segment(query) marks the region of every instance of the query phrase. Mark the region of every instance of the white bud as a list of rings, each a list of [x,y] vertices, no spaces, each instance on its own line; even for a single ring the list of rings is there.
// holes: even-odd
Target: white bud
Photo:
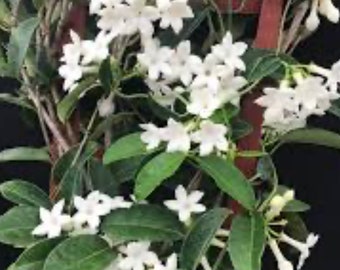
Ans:
[[[340,13],[338,8],[334,6],[333,2],[330,0],[320,0],[319,11],[321,14],[328,18],[328,20],[334,23],[339,23]]]
[[[105,99],[105,98],[100,99],[97,104],[98,108],[99,115],[102,117],[106,117],[110,115],[114,112],[115,108],[115,106],[113,102],[113,97],[111,94],[110,96]]]
[[[308,30],[312,32],[316,30],[318,27],[320,23],[320,20],[317,13],[318,3],[319,0],[313,0],[310,13],[305,22],[305,25]]]
[[[295,196],[295,194],[294,190],[290,190],[286,191],[283,195],[283,199],[284,199],[286,203],[293,200]]]

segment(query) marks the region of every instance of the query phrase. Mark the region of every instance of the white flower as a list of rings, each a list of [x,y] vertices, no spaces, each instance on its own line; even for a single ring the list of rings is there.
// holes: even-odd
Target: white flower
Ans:
[[[108,214],[111,210],[111,198],[104,194],[102,194],[98,191],[93,191],[85,199],[79,196],[74,196],[74,205],[77,210],[76,214],[73,216],[73,220],[76,225],[74,226],[82,227],[80,226],[88,225],[89,228],[93,229],[97,229],[100,223],[100,216]]]
[[[163,132],[161,128],[159,128],[153,124],[152,123],[149,123],[145,124],[141,124],[140,127],[146,131],[141,134],[141,140],[145,143],[147,144],[147,150],[151,150],[157,148],[160,144],[163,139]]]
[[[161,263],[156,264],[154,268],[154,270],[177,270],[178,268],[178,261],[177,254],[174,253],[168,257],[165,265],[164,265]]]
[[[319,236],[314,234],[309,234],[307,238],[306,243],[303,243],[296,240],[283,233],[282,232],[280,240],[290,245],[300,251],[300,255],[299,262],[297,268],[297,269],[301,269],[304,264],[305,260],[309,257],[310,253],[310,248],[314,247],[317,242],[318,242]]]
[[[97,63],[102,61],[107,58],[109,54],[109,50],[108,46],[111,40],[110,36],[104,34],[104,32],[100,32],[97,36],[94,41],[90,40],[83,41],[82,44],[83,57],[81,62],[83,65],[87,65],[93,62]]]
[[[41,207],[40,210],[40,218],[42,222],[42,223],[35,228],[32,232],[32,234],[38,236],[42,236],[47,235],[48,238],[53,238],[57,237],[61,235],[62,230],[64,230],[67,228],[71,221],[71,217],[62,213],[63,212],[64,204],[65,204],[64,200],[61,200],[52,207],[51,211]]]
[[[171,83],[170,81],[166,80],[156,81],[148,79],[145,81],[148,86],[152,92],[152,96],[155,101],[161,105],[173,109],[175,101],[176,101],[177,97],[176,90],[172,90],[170,86],[167,84]]]
[[[110,6],[108,6],[102,9],[97,13],[100,17],[100,18],[97,23],[97,27],[103,31],[106,32],[110,32],[110,34],[112,38],[124,32],[124,30],[126,26],[127,15],[129,11],[129,7],[127,5],[121,4],[119,5],[114,7]]]
[[[222,41],[222,43],[214,46],[213,47],[211,52],[227,65],[229,65],[234,71],[234,69],[238,69],[244,71],[246,68],[244,63],[240,57],[244,54],[247,49],[247,44],[243,42],[239,42],[233,43],[233,41],[232,34],[228,31]]]
[[[58,71],[60,76],[63,77],[64,81],[63,85],[63,89],[71,91],[74,87],[76,85],[77,81],[81,79],[83,75],[83,70],[81,66],[77,63],[74,63],[70,62],[59,67]]]
[[[144,47],[144,52],[137,55],[138,60],[140,64],[144,67],[148,69],[148,75],[151,80],[157,80],[162,73],[165,76],[171,76],[172,72],[169,62],[173,54],[173,50],[166,46],[160,47],[160,43],[159,40],[152,39],[154,40],[149,40],[145,42]]]
[[[338,61],[332,65],[331,69],[327,69],[322,67],[315,64],[311,64],[308,69],[313,73],[320,75],[326,78],[326,84],[325,84],[329,89],[331,93],[337,93],[338,87],[339,82],[340,84],[340,60]]]
[[[104,118],[114,113],[115,109],[115,106],[113,100],[113,95],[110,95],[106,98],[102,98],[99,100],[98,100],[97,104],[99,115]]]
[[[126,256],[120,260],[118,264],[118,267],[123,270],[143,270],[147,268],[158,264],[159,260],[156,254],[149,250],[150,244],[149,242],[132,242],[123,247],[119,250]]]
[[[294,191],[292,190],[288,190],[282,195],[275,195],[271,200],[269,203],[269,209],[265,214],[267,220],[271,220],[280,215],[282,211],[287,204],[289,202],[293,200],[294,198]]]
[[[182,185],[181,185],[176,188],[175,193],[175,200],[168,200],[164,202],[165,206],[171,210],[175,211],[178,213],[179,219],[180,221],[185,222],[189,221],[192,213],[200,213],[205,211],[206,207],[198,202],[203,198],[204,193],[200,191],[193,191],[189,193],[188,193]]]
[[[115,196],[115,197],[111,199],[111,210],[114,210],[122,208],[130,208],[133,204],[132,202],[128,201],[127,201],[121,196]]]
[[[191,55],[191,46],[190,41],[182,41],[177,47],[174,55],[171,60],[171,66],[174,71],[173,77],[178,77],[185,86],[188,86],[192,81],[194,74],[199,74],[203,67],[201,58],[195,55]]]
[[[60,60],[66,63],[78,64],[82,53],[82,41],[79,36],[75,31],[71,30],[70,31],[70,36],[72,43],[65,44],[63,47],[63,55]]]
[[[221,104],[221,101],[218,96],[213,93],[210,89],[206,88],[194,88],[190,93],[190,102],[187,106],[187,108],[186,108],[188,112],[195,115],[199,115],[201,118],[205,119],[209,117],[213,114],[215,110],[219,108]]]
[[[146,0],[126,0],[129,5],[129,9],[127,11],[127,20],[124,31],[125,34],[133,34],[139,30],[141,34],[147,37],[151,37],[153,35],[154,29],[152,22],[159,18],[159,13],[156,7],[146,5]]]
[[[276,259],[278,267],[278,270],[294,270],[292,263],[285,258],[280,250],[276,241],[272,239],[269,240],[269,245]]]
[[[190,137],[186,129],[183,125],[184,124],[175,121],[174,119],[170,118],[168,121],[167,125],[163,130],[163,136],[162,136],[164,141],[168,142],[166,151],[169,152],[174,152],[178,151],[181,152],[185,152],[189,151],[190,147]]]
[[[239,106],[240,98],[240,93],[237,91],[242,88],[247,84],[247,80],[243,77],[239,76],[235,76],[231,73],[229,77],[222,78],[221,82],[220,89],[217,94],[221,104],[223,103],[227,103],[229,102],[236,106]]]
[[[164,29],[170,26],[172,27],[175,33],[179,33],[180,31],[183,27],[183,19],[187,18],[191,18],[195,16],[190,6],[188,5],[187,0],[156,0],[158,9],[159,9],[160,13],[161,20],[160,23],[160,27]]]
[[[200,156],[205,156],[211,154],[215,149],[218,151],[226,152],[228,148],[228,142],[225,136],[227,132],[227,127],[221,124],[216,124],[209,120],[205,120],[200,123],[200,129],[192,134],[191,137],[193,141],[200,144]]]

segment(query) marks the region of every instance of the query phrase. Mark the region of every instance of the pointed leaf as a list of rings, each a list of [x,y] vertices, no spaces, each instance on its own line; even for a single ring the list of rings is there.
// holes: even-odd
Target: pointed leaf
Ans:
[[[174,153],[167,153],[165,152],[158,155],[151,160],[142,168],[137,176],[134,193],[137,199],[143,200],[149,195],[166,179],[173,175],[178,169],[185,159],[186,155],[183,153],[178,152]]]
[[[50,162],[50,158],[48,153],[46,149],[44,148],[38,148],[22,147],[18,147],[16,148],[6,149],[0,152],[0,162],[17,161],[37,161]]]
[[[231,162],[220,157],[214,156],[210,156],[206,157],[198,157],[194,159],[198,162],[200,168],[213,178],[215,181],[217,186],[223,191],[228,194],[234,199],[241,203],[245,208],[249,209],[253,209],[256,203],[254,191],[251,185],[244,176]]]
[[[181,262],[185,270],[195,270],[199,265],[203,256],[205,255],[213,239],[216,235],[217,230],[221,228],[225,220],[229,214],[228,210],[223,208],[217,208],[209,211],[199,218],[194,224],[184,240],[181,252],[180,257]]]

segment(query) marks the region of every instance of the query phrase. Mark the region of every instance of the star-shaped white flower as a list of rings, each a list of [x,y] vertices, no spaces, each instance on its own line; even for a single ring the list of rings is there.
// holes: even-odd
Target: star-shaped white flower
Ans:
[[[278,245],[276,240],[270,239],[268,244],[272,251],[274,255],[277,262],[278,268],[278,270],[294,270],[294,268],[291,262],[286,259],[282,253]]]
[[[150,242],[132,242],[121,248],[120,247],[120,251],[125,256],[119,261],[118,266],[121,270],[143,270],[150,267],[157,265],[159,262],[157,255],[153,252],[149,250],[150,246]]]
[[[238,76],[234,76],[234,74],[230,74],[229,76],[222,78],[220,86],[220,89],[217,94],[221,104],[226,103],[230,103],[236,106],[239,106],[240,100],[241,94],[240,96],[239,90],[244,87],[247,83],[247,81],[244,77]]]
[[[104,194],[102,194],[98,191],[93,191],[85,199],[79,196],[74,196],[74,205],[77,211],[73,218],[74,223],[80,226],[87,226],[92,229],[97,229],[100,224],[100,217],[108,214],[111,210],[111,198]]]
[[[212,153],[215,149],[221,152],[226,152],[228,149],[228,142],[225,136],[227,132],[227,127],[221,124],[216,124],[209,120],[205,120],[200,123],[200,129],[192,134],[191,133],[191,137],[193,141],[200,144],[199,148],[200,150],[200,156],[206,156]]]
[[[59,67],[58,71],[60,76],[64,79],[63,88],[64,90],[71,91],[80,79],[82,78],[83,74],[83,69],[78,63],[74,63],[70,62]]]
[[[114,6],[107,6],[99,11],[98,14],[100,18],[97,22],[97,27],[103,31],[104,33],[109,32],[112,38],[118,35],[123,33],[125,31],[126,23],[126,22],[128,18],[127,14],[129,13],[129,7],[125,4],[119,4],[119,5],[112,7]]]
[[[130,208],[133,204],[132,202],[128,201],[125,200],[124,197],[120,196],[115,196],[115,197],[111,199],[111,210],[114,210],[124,208]]]
[[[183,19],[189,18],[193,18],[194,14],[190,6],[188,5],[187,0],[157,0],[156,2],[158,8],[160,12],[161,21],[160,22],[160,27],[164,29],[169,27],[170,26],[172,27],[175,33],[179,33],[180,31],[183,27]]]
[[[98,63],[102,61],[107,58],[109,54],[109,50],[108,46],[111,40],[110,36],[104,34],[104,32],[100,32],[97,36],[93,42],[93,40],[89,40],[83,41],[82,45],[83,49],[83,55],[82,62],[81,60],[82,65],[87,65],[94,62]]]
[[[141,124],[140,127],[146,131],[141,134],[141,139],[146,145],[147,143],[147,150],[151,150],[156,148],[159,146],[163,139],[163,130],[160,128],[159,128],[152,123],[148,123],[146,124]]]
[[[213,114],[215,110],[219,108],[221,104],[221,101],[218,96],[213,93],[210,89],[206,88],[194,88],[190,93],[190,99],[189,103],[186,108],[188,112],[194,115],[197,115],[204,119],[208,118],[209,117]]]
[[[172,71],[169,62],[173,54],[173,50],[166,46],[161,47],[159,40],[152,39],[145,42],[144,47],[144,52],[137,55],[138,60],[140,64],[144,67],[148,69],[148,73],[149,79],[153,80],[157,80],[162,74],[166,77],[172,76]]]
[[[202,198],[204,194],[203,192],[199,191],[196,190],[189,193],[188,193],[182,185],[181,185],[176,188],[175,193],[175,200],[168,200],[164,202],[165,206],[171,210],[177,212],[178,214],[179,220],[183,222],[187,222],[190,220],[192,213],[201,213],[205,211],[206,211],[206,207],[202,204],[198,203]]]
[[[246,67],[243,61],[240,57],[244,54],[247,49],[247,44],[243,42],[239,42],[233,43],[233,38],[231,33],[229,32],[228,31],[222,41],[222,43],[217,45],[213,46],[212,51],[212,53],[227,65],[234,70],[234,69],[238,69],[243,71],[247,68]]]
[[[83,42],[79,36],[75,31],[71,30],[70,31],[70,36],[72,43],[65,44],[63,47],[63,55],[60,60],[61,61],[67,63],[78,64],[81,56],[83,47],[82,48]]]
[[[65,204],[64,200],[61,200],[53,206],[53,207],[50,211],[46,209],[41,207],[40,210],[40,218],[42,223],[35,228],[32,232],[32,234],[38,236],[42,236],[47,235],[48,238],[54,238],[60,236],[62,231],[63,230],[67,228],[71,221],[71,217],[62,213],[63,212],[64,204]]]
[[[167,126],[163,129],[162,136],[164,141],[168,142],[166,151],[169,152],[188,152],[190,148],[190,137],[188,133],[188,132],[183,124],[175,121],[174,119],[170,118],[168,121]]]

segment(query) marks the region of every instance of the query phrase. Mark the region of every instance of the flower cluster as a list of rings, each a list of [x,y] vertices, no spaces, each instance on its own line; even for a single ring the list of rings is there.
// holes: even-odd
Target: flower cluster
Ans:
[[[318,27],[320,23],[320,19],[318,15],[318,13],[319,13],[325,17],[330,21],[334,23],[338,23],[340,18],[340,13],[338,8],[333,4],[332,0],[311,0],[311,4],[310,13],[305,22],[306,28],[310,31],[315,31]]]
[[[312,115],[323,115],[331,106],[331,101],[338,99],[340,96],[337,91],[340,80],[339,71],[340,63],[335,63],[330,70],[315,65],[311,65],[309,69],[312,73],[323,76],[305,75],[303,72],[297,71],[293,74],[292,80],[283,80],[278,88],[268,87],[263,89],[264,95],[256,100],[257,104],[266,108],[264,112],[264,126],[271,128],[280,133],[306,126],[306,119]]]

